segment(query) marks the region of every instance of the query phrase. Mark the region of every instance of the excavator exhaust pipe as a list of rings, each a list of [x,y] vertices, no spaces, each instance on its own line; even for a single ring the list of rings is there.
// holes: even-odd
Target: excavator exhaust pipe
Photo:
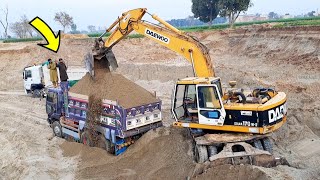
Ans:
[[[86,54],[84,59],[85,61],[85,66],[87,70],[92,77],[94,77],[94,62],[97,61],[104,61],[100,63],[106,64],[104,65],[109,68],[110,71],[113,71],[117,69],[118,68],[118,64],[114,54],[111,48],[109,49],[107,49],[103,46],[104,44],[103,40],[100,38],[95,40],[95,44],[93,50],[92,48],[92,53],[90,52]]]

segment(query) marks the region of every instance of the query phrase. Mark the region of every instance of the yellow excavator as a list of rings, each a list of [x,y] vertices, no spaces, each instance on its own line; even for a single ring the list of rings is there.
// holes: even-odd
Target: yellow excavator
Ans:
[[[217,164],[239,164],[246,163],[258,165],[271,166],[275,164],[277,159],[272,156],[272,146],[268,135],[282,126],[286,121],[287,116],[286,95],[284,92],[278,92],[270,88],[256,88],[247,91],[236,87],[236,81],[230,81],[228,87],[224,88],[222,87],[220,78],[215,76],[208,49],[194,37],[174,27],[157,16],[149,14],[145,8],[141,8],[128,11],[124,13],[96,40],[92,53],[88,55],[86,62],[88,68],[92,76],[94,76],[93,66],[95,61],[104,61],[109,68],[114,69],[118,67],[117,62],[111,50],[114,45],[134,31],[178,53],[191,63],[194,76],[178,80],[176,84],[172,101],[172,113],[175,120],[172,126],[187,128],[190,135],[194,143],[194,153],[196,161],[202,163],[209,160]],[[146,13],[159,23],[157,24],[152,23],[141,19]],[[102,38],[107,32],[111,32],[110,36],[104,40]]]

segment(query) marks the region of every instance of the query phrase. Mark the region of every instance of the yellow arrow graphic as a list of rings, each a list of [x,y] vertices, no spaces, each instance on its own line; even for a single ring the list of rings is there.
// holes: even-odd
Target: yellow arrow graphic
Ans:
[[[59,49],[60,45],[60,29],[57,35],[56,37],[53,31],[41,18],[37,17],[34,18],[34,19],[29,22],[29,24],[33,27],[44,37],[47,42],[47,44],[37,44],[40,46],[48,49],[52,51],[57,53]]]

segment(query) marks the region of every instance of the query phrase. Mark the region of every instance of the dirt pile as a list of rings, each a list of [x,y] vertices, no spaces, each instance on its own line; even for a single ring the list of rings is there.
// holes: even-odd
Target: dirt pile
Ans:
[[[108,68],[101,62],[95,62],[95,76],[93,79],[88,73],[74,86],[70,90],[70,92],[87,95],[90,96],[94,96],[95,98],[112,100],[113,101],[117,101],[120,106],[127,108],[134,107],[148,104],[153,103],[159,101],[154,95],[140,86],[129,80],[120,74],[113,73],[109,72]]]
[[[184,136],[183,130],[167,128],[160,128],[148,132],[138,140],[135,144],[131,145],[127,151],[122,155],[118,156],[114,156],[101,149],[84,147],[84,145],[75,143],[65,143],[61,145],[65,156],[75,156],[79,155],[81,158],[81,164],[76,179],[185,179],[193,173],[194,162],[192,160],[190,140]]]
[[[196,179],[210,180],[214,178],[215,179],[228,179],[247,180],[257,180],[255,179],[264,180],[271,179],[270,177],[268,178],[265,172],[256,167],[251,166],[247,165],[232,166],[230,165],[223,165],[221,166],[220,166],[208,169],[203,174],[196,176],[195,180]]]

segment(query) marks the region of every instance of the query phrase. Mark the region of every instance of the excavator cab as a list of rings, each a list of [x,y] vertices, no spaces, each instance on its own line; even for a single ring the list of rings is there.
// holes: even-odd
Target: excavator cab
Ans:
[[[225,118],[226,114],[222,101],[222,94],[220,79],[218,78],[186,78],[179,81],[176,86],[174,95],[172,111],[176,121],[184,122],[188,123],[188,122],[207,125],[211,125],[222,126]]]

